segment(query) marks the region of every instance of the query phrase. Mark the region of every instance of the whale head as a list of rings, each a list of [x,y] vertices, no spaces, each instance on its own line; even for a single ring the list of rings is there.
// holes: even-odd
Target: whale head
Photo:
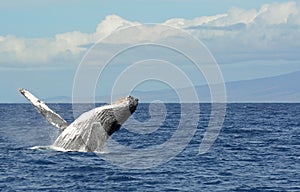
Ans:
[[[109,105],[104,106],[102,107],[96,108],[97,119],[101,124],[106,132],[107,132],[109,136],[120,129],[121,125],[134,113],[137,107],[138,103],[138,99],[131,96],[129,96],[125,98],[122,98]]]
[[[127,96],[129,97],[122,98],[118,100],[110,105],[112,110],[113,110],[114,115],[119,124],[123,124],[135,111],[138,105],[138,99],[131,96]]]

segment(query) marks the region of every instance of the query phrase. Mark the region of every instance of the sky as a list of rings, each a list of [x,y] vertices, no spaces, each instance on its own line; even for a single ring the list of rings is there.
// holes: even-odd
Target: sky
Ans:
[[[0,87],[2,91],[0,102],[24,102],[23,98],[16,92],[18,88],[25,87],[43,98],[49,98],[57,96],[71,96],[76,72],[80,63],[91,46],[100,39],[108,36],[120,28],[149,23],[158,23],[186,31],[204,44],[213,56],[220,67],[225,82],[274,76],[300,70],[299,60],[300,40],[300,0],[287,1],[281,0],[254,0],[250,1],[246,0],[157,0],[150,1],[142,0],[103,1],[95,0],[86,1],[72,0],[37,1],[31,0],[26,1],[12,0],[11,1],[0,1]],[[113,48],[108,45],[106,51],[110,52]],[[145,39],[150,37],[140,36]]]

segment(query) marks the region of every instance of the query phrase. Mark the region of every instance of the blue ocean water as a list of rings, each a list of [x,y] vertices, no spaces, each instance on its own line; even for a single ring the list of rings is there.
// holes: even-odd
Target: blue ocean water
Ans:
[[[43,149],[29,149],[34,146],[44,146],[51,145],[59,133],[57,129],[53,127],[42,118],[30,104],[0,104],[0,191],[32,191],[36,190],[51,191],[84,191],[89,190],[104,191],[300,191],[300,104],[228,104],[225,120],[218,138],[207,154],[198,155],[199,146],[210,117],[211,104],[200,104],[200,117],[196,132],[188,146],[177,156],[166,163],[149,169],[123,169],[102,159],[94,153],[65,152]],[[165,121],[158,130],[149,134],[140,134],[132,133],[124,128],[114,134],[113,139],[125,145],[138,149],[146,148],[153,145],[164,143],[175,132],[181,113],[179,104],[167,104],[167,113]],[[69,122],[74,119],[71,104],[50,104],[51,107]],[[139,104],[138,108],[132,118],[142,121],[150,118],[148,104]]]

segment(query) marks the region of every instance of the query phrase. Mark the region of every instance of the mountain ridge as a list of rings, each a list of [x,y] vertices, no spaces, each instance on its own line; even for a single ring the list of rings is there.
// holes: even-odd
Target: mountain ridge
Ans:
[[[233,81],[225,83],[227,95],[227,102],[233,103],[238,102],[236,103],[255,102],[289,102],[300,102],[300,71],[299,71],[289,73],[276,76],[267,77],[247,80]],[[151,91],[135,91],[133,96],[140,98],[140,102],[151,102],[154,100],[161,99],[165,102],[179,102],[177,97],[174,91],[169,89],[163,89],[165,90]],[[200,102],[210,102],[210,94],[208,85],[200,85],[195,87],[195,89],[198,94]],[[46,98],[45,99],[46,102],[54,103],[58,103],[63,102],[68,103],[72,102],[72,98],[65,96],[56,96],[58,97]],[[107,100],[111,96],[97,96],[95,101],[99,102]],[[182,88],[181,91],[185,90],[190,88]]]

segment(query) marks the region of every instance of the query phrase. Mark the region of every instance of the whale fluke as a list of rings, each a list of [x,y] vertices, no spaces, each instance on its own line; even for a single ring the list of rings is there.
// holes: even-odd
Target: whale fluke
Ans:
[[[32,103],[39,113],[41,113],[46,119],[49,122],[56,127],[63,130],[67,127],[68,127],[68,123],[59,115],[52,110],[42,101],[37,98],[31,93],[27,90],[23,88],[22,88],[18,90],[22,95]]]

